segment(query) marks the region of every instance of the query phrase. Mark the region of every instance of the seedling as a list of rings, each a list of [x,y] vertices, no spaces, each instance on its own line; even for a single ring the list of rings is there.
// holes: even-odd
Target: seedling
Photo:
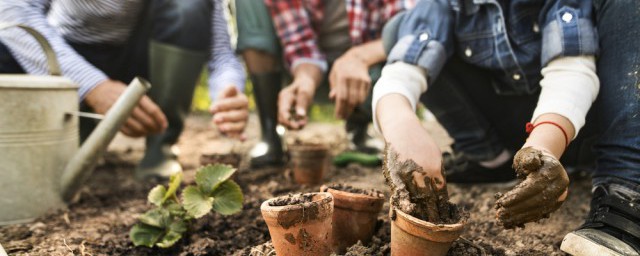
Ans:
[[[196,184],[185,187],[182,191],[180,200],[177,195],[177,191],[181,183],[182,177],[181,173],[176,174],[171,177],[168,186],[158,185],[149,192],[148,199],[155,207],[137,218],[139,222],[130,229],[130,238],[135,246],[141,246],[167,248],[173,246],[183,235],[194,220],[202,217],[212,211],[225,215],[237,213],[242,209],[243,195],[241,189],[238,184],[228,179],[237,171],[229,165],[217,165],[202,166],[196,173],[195,180]]]

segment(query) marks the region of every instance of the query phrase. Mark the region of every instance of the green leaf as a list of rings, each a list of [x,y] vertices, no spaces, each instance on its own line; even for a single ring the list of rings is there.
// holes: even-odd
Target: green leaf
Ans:
[[[160,238],[163,234],[165,230],[158,228],[143,224],[137,224],[132,227],[129,235],[131,240],[135,246],[143,246],[152,247]]]
[[[195,180],[201,191],[202,191],[209,195],[223,182],[229,179],[236,171],[236,169],[228,165],[215,164],[217,165],[208,165],[199,169],[196,174]]]
[[[187,213],[195,218],[199,218],[207,214],[212,208],[213,198],[208,196],[200,191],[197,187],[193,186],[188,186],[183,190],[182,195],[183,202],[184,208],[187,212]]]
[[[150,210],[138,217],[138,220],[143,223],[154,227],[162,228],[166,227],[170,219],[170,213],[166,210],[162,208],[157,208]]]
[[[177,172],[179,173],[173,174],[170,178],[169,187],[166,192],[162,200],[166,200],[174,196],[181,183],[182,177],[182,172]]]
[[[187,231],[187,222],[184,220],[180,218],[175,218],[171,223],[168,228],[169,231],[172,232],[179,233],[183,233]]]
[[[155,245],[161,248],[168,248],[174,245],[177,241],[181,239],[182,235],[181,233],[172,232],[170,231]]]
[[[213,193],[214,200],[213,203],[213,209],[217,212],[224,215],[228,215],[236,213],[242,210],[243,196],[241,188],[238,184],[231,180],[227,180],[220,185]]]
[[[163,207],[172,215],[175,216],[184,216],[185,212],[185,211],[182,206],[178,202],[170,201]]]
[[[148,195],[148,201],[157,206],[162,206],[166,199],[164,198],[166,193],[166,188],[162,185],[157,185],[157,186],[150,190],[149,194]]]

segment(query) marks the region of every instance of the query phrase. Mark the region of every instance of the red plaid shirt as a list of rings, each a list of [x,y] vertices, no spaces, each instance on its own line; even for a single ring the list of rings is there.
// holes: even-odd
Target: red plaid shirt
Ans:
[[[317,32],[322,23],[324,12],[324,0],[264,0],[271,13],[275,28],[283,48],[284,59],[287,65],[292,67],[302,63],[314,63],[326,70],[326,60],[324,55],[320,50],[317,42]],[[349,29],[352,45],[358,45],[379,38],[385,22],[398,12],[413,7],[418,0],[345,0],[349,24]]]

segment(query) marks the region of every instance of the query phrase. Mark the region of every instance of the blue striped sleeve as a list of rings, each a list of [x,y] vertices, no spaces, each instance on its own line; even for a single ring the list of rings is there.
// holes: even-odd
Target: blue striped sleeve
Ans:
[[[244,88],[246,78],[243,66],[235,55],[231,46],[228,28],[228,24],[224,16],[224,7],[221,0],[214,0],[214,8],[212,20],[212,45],[211,54],[212,58],[209,62],[208,67],[210,72],[209,81],[209,93],[212,100],[215,100],[220,91],[229,85],[235,85],[242,92]]]
[[[108,79],[108,78],[103,72],[92,65],[76,52],[72,47],[67,44],[60,34],[55,31],[47,22],[46,13],[51,3],[51,0],[34,0],[28,1],[0,0],[0,22],[11,23],[19,23],[32,27],[44,35],[48,40],[52,46],[58,58],[63,76],[68,78],[80,86],[79,92],[80,100],[84,99],[87,93],[93,89],[96,85]],[[14,57],[27,73],[31,74],[42,75],[47,74],[46,60],[40,47],[35,40],[23,31],[16,28],[12,28],[0,32],[0,39],[9,49]]]

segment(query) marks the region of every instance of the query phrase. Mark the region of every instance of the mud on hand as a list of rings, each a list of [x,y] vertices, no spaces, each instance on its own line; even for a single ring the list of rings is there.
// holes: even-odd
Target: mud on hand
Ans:
[[[436,189],[444,181],[440,181],[428,176],[414,161],[410,159],[401,162],[397,153],[387,144],[384,153],[383,173],[387,183],[391,188],[392,193],[391,198],[391,202],[392,206],[415,217],[437,224],[444,223],[452,223],[453,219],[451,207],[448,196],[448,192],[445,185],[442,189]]]
[[[507,230],[516,227],[524,227],[525,223],[536,221],[544,218],[548,218],[550,214],[559,208],[566,198],[569,183],[569,179],[565,170],[559,161],[553,156],[547,153],[531,147],[527,147],[518,151],[514,158],[513,166],[518,176],[522,181],[510,191],[499,198],[496,203],[497,214],[497,219]]]

